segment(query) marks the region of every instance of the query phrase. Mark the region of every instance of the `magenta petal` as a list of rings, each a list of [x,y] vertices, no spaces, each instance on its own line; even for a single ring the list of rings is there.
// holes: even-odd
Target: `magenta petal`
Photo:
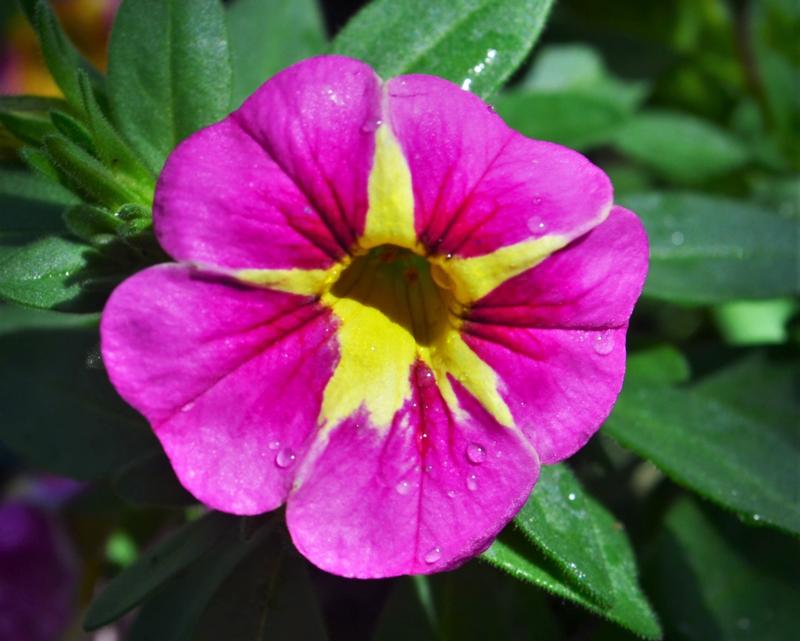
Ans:
[[[612,203],[612,187],[606,175],[579,153],[554,144],[528,139],[508,128],[489,106],[477,97],[440,78],[414,75],[395,78],[388,82],[390,123],[403,149],[411,172],[416,210],[416,229],[424,245],[438,253],[471,256],[486,254],[504,246],[546,235],[562,235],[571,240],[601,222]]]
[[[374,123],[379,116],[380,81],[368,65],[346,58],[333,56],[308,59],[272,77],[228,118],[191,136],[170,155],[159,180],[154,203],[155,230],[162,246],[176,260],[234,268],[324,268],[345,254],[363,230],[367,206],[367,182],[374,155]]]
[[[386,435],[370,426],[364,416],[356,416],[337,427],[311,451],[298,476],[298,487],[288,498],[287,522],[296,547],[321,569],[345,576],[365,578],[436,572],[455,567],[484,549],[522,506],[539,474],[536,454],[519,431],[499,425],[456,383],[465,416],[456,418],[446,406],[428,368],[418,363],[412,374],[413,397],[398,414]]]
[[[557,462],[572,454],[590,438],[610,412],[621,388],[625,369],[625,342],[628,320],[646,276],[648,248],[644,230],[635,215],[617,206],[606,221],[584,237],[550,257],[537,267],[499,287],[476,305],[464,327],[465,341],[498,375],[504,387],[504,397],[518,425],[531,441],[545,464]]]
[[[284,501],[296,469],[295,461],[303,455],[309,435],[315,430],[323,389],[332,372],[337,355],[330,312],[310,298],[242,286],[218,276],[176,265],[152,267],[127,280],[115,290],[104,311],[101,327],[103,360],[113,383],[124,399],[148,418],[167,453],[182,484],[201,501],[217,509],[241,514],[258,513],[278,507]]]
[[[607,220],[590,232],[564,249],[555,253],[535,268],[509,280],[474,305],[470,312],[470,320],[498,324],[539,327],[593,329],[622,326],[627,323],[641,290],[647,272],[648,254],[648,241],[643,227],[636,215],[620,207],[615,207]]]

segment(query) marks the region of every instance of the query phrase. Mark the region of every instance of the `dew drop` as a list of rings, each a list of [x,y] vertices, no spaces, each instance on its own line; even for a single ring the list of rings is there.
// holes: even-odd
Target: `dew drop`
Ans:
[[[453,498],[455,498],[456,494],[455,490],[450,490],[447,492],[447,496],[452,499]]]
[[[441,549],[437,546],[435,546],[425,554],[424,559],[425,563],[431,564],[436,563],[441,557]]]
[[[193,402],[188,402],[181,407],[181,412],[185,413],[191,411],[195,405],[195,403]]]
[[[671,241],[674,246],[681,246],[684,242],[684,235],[681,231],[676,231],[671,234]]]
[[[470,78],[466,78],[468,79],[464,79],[461,85],[462,90],[467,91],[469,91],[472,83],[472,79]]]
[[[484,462],[486,455],[486,450],[482,445],[473,442],[468,445],[466,449],[466,455],[469,462],[478,465]]]
[[[433,469],[433,466],[429,464],[424,467],[424,471],[427,473],[431,473]]]
[[[275,440],[270,442],[269,442],[268,446],[270,450],[274,451],[278,449],[280,446],[280,441]]]
[[[290,467],[294,462],[296,458],[296,455],[292,449],[288,448],[284,448],[276,455],[275,462],[277,466],[284,469]]]
[[[364,133],[371,133],[377,130],[384,122],[380,119],[371,119],[362,124],[361,131]]]
[[[752,520],[756,522],[760,521],[762,517],[758,514],[753,514],[752,516]]]
[[[527,223],[528,229],[532,232],[540,232],[545,229],[546,226],[542,219],[537,216],[534,216],[529,219]]]
[[[398,494],[405,496],[410,492],[411,488],[411,484],[405,480],[400,480],[395,487]]]
[[[596,353],[600,355],[608,355],[614,350],[614,336],[612,330],[606,330],[595,335],[593,346]]]
[[[478,486],[478,482],[476,474],[469,474],[466,480],[466,486],[469,491],[473,491],[477,490]]]
[[[568,496],[568,500],[571,501],[575,501],[576,499],[576,494],[574,493],[569,493]]]

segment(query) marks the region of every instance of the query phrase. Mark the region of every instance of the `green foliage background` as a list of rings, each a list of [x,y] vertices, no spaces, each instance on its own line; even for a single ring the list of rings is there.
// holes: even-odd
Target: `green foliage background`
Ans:
[[[665,638],[683,641],[793,638],[800,571],[800,322],[798,249],[800,245],[800,3],[796,0],[612,0],[374,0],[330,36],[316,0],[124,0],[113,28],[107,77],[92,69],[68,40],[46,1],[20,0],[64,99],[0,96],[0,298],[1,442],[30,468],[94,481],[93,489],[69,509],[69,521],[86,567],[79,613],[88,629],[99,628],[141,605],[127,634],[129,640],[452,639],[464,640]],[[440,74],[488,100],[511,126],[531,137],[556,141],[585,152],[613,177],[617,201],[639,213],[651,238],[651,273],[630,327],[628,377],[618,404],[600,434],[570,462],[546,468],[527,505],[481,558],[450,574],[376,582],[353,582],[321,574],[300,558],[287,541],[280,515],[243,519],[200,512],[177,482],[144,421],[115,396],[97,353],[97,320],[107,294],[127,274],[166,259],[152,237],[150,210],[155,179],[169,151],[188,134],[224,116],[269,76],[299,59],[331,51],[364,59],[385,77],[410,72]],[[94,586],[111,581],[89,606]],[[166,528],[174,532],[151,543]]]

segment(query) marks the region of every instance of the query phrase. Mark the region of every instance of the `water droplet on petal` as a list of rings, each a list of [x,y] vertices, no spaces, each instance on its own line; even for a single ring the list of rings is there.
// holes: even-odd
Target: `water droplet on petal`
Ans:
[[[181,407],[181,412],[188,412],[192,410],[195,405],[195,403],[193,402],[189,402],[187,403]]]
[[[595,352],[600,355],[608,355],[614,350],[614,335],[612,330],[605,330],[605,331],[597,333],[594,338],[593,345]]]
[[[469,474],[466,480],[466,485],[468,490],[473,491],[477,490],[478,486],[478,482],[476,474]]]
[[[463,81],[461,85],[461,89],[465,91],[469,91],[472,83],[472,78],[468,78]]]
[[[277,450],[280,446],[280,441],[275,440],[270,442],[269,442],[268,446],[270,450]]]
[[[456,494],[455,490],[450,490],[447,492],[447,496],[452,499],[453,498],[457,495]]]
[[[377,130],[384,122],[380,119],[369,119],[362,125],[361,130],[364,133],[371,133]]]
[[[466,449],[466,456],[471,463],[478,465],[484,462],[486,455],[486,450],[482,445],[473,442],[468,445]]]
[[[437,546],[435,546],[425,554],[424,559],[425,563],[431,564],[436,563],[441,557],[441,549]]]
[[[292,449],[288,448],[284,448],[276,455],[275,462],[277,466],[284,469],[290,467],[294,462],[296,458],[296,455]]]
[[[411,484],[405,480],[400,480],[395,487],[398,494],[406,496],[410,492],[411,488]]]

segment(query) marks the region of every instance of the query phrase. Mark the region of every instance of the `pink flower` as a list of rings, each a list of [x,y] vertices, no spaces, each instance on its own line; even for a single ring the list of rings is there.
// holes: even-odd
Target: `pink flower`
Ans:
[[[342,57],[322,57],[298,63],[267,82],[233,114],[185,140],[168,159],[155,194],[154,221],[159,242],[178,263],[149,268],[124,282],[112,295],[101,322],[103,358],[118,392],[149,419],[184,486],[209,507],[238,514],[261,513],[287,503],[287,526],[299,551],[321,568],[347,577],[376,577],[450,569],[483,550],[523,504],[537,479],[539,465],[558,462],[581,448],[609,413],[623,381],[627,323],[646,274],[647,240],[635,215],[612,204],[612,188],[606,175],[577,152],[515,134],[479,98],[440,78],[412,74],[382,82],[366,64]]]

